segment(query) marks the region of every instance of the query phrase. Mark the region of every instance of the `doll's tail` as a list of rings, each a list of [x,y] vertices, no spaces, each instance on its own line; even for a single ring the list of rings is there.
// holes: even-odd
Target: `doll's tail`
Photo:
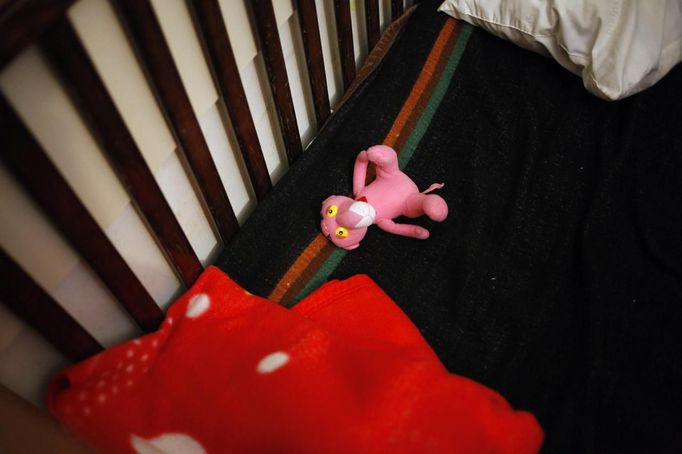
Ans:
[[[444,183],[433,183],[429,188],[422,192],[422,194],[427,194],[435,190],[440,189],[443,187],[444,187]]]

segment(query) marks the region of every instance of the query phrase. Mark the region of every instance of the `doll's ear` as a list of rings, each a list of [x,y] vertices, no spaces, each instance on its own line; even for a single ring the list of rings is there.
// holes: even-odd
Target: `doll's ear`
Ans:
[[[333,198],[337,196],[334,195],[331,195],[322,202],[322,205],[324,205]]]

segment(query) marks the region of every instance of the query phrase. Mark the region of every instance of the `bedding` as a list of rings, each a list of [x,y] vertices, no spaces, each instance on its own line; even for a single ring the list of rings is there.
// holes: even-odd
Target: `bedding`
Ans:
[[[425,1],[420,4],[383,60],[329,121],[303,155],[262,202],[215,264],[242,286],[289,307],[327,281],[367,273],[408,315],[449,371],[483,383],[504,395],[513,407],[532,411],[545,432],[544,452],[665,452],[682,445],[678,414],[682,404],[682,341],[678,332],[682,322],[682,228],[682,134],[679,123],[682,72],[678,66],[648,90],[610,104],[585,92],[580,80],[551,61],[435,11],[441,2]],[[439,192],[451,210],[444,223],[414,220],[432,233],[427,241],[398,237],[371,228],[359,249],[348,252],[334,247],[319,232],[319,204],[330,194],[351,194],[353,161],[358,152],[381,142],[397,150],[401,168],[422,188],[434,181],[446,183]]]
[[[677,0],[665,0],[653,2],[646,0],[512,0],[445,0],[438,9],[457,19],[465,20],[526,48],[552,57],[565,68],[582,77],[585,88],[599,97],[614,100],[639,92],[657,82],[673,67],[682,60],[682,3]]]
[[[284,452],[474,452],[530,454],[538,452],[543,433],[531,414],[513,411],[499,394],[465,378],[448,373],[416,329],[372,279],[362,275],[326,284],[290,310],[246,292],[215,267],[208,267],[193,287],[170,308],[160,331],[120,345],[69,368],[54,379],[49,393],[50,409],[72,431],[105,452],[129,453]]]

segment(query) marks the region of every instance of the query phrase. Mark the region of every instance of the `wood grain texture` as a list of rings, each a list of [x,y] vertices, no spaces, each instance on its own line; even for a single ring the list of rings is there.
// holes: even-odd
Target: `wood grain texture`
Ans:
[[[8,63],[26,47],[35,42],[44,30],[64,15],[68,7],[75,1],[73,0],[7,0],[0,9],[0,69],[4,68]]]
[[[365,0],[365,15],[367,31],[368,47],[370,53],[380,39],[380,24],[378,6],[378,0]]]
[[[297,9],[299,14],[301,31],[306,57],[308,71],[311,90],[313,97],[316,118],[318,129],[326,122],[330,115],[330,105],[320,37],[319,26],[315,4],[315,0],[297,0]]]
[[[195,179],[202,198],[212,217],[218,232],[224,243],[228,242],[239,229],[239,225],[226,193],[183,84],[156,16],[149,0],[113,0],[126,26],[127,30],[161,106],[178,141]]]
[[[102,346],[84,329],[48,294],[22,269],[6,254],[4,250],[0,249],[0,273],[3,279],[3,283],[0,287],[0,299],[14,314],[38,332],[51,344],[73,362],[77,362],[95,354],[102,350]]]
[[[403,4],[403,0],[391,0],[391,7],[392,21],[394,21],[400,17],[403,13],[404,9]]]
[[[266,66],[281,130],[289,163],[293,163],[302,153],[302,147],[287,74],[275,17],[271,0],[252,0],[249,4],[254,17],[261,50]]]
[[[0,97],[0,120],[4,132],[0,140],[3,150],[2,161],[71,245],[87,262],[131,316],[146,333],[157,329],[163,318],[163,313],[80,200],[49,159],[41,147],[4,100]]]
[[[334,0],[335,16],[341,63],[342,77],[344,90],[348,89],[355,77],[355,59],[353,45],[352,25],[351,21],[349,0]]]
[[[222,14],[217,0],[188,0],[195,22],[212,70],[212,74],[226,106],[240,149],[241,154],[246,165],[257,199],[262,200],[272,187],[272,185],[242,83]]]
[[[145,161],[106,89],[69,22],[64,18],[58,22],[46,33],[41,41],[41,46],[69,89],[70,93],[80,108],[81,113],[98,139],[111,164],[134,202],[183,282],[188,286],[192,284],[202,271],[202,266],[168,204]]]

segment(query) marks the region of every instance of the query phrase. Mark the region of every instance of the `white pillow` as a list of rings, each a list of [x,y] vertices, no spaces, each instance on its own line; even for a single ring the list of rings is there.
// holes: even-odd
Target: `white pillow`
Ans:
[[[464,20],[528,49],[551,56],[564,67],[582,77],[585,87],[599,97],[612,100],[619,99],[638,92],[654,84],[682,59],[682,1],[678,0],[445,0],[438,9],[455,18]]]

